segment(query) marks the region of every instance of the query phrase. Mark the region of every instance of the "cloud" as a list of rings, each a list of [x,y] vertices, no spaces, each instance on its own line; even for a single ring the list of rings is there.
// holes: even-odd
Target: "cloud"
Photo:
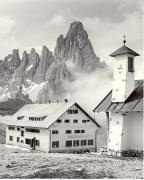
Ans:
[[[65,86],[68,92],[67,97],[67,98],[71,100],[76,101],[83,105],[84,108],[91,113],[92,111],[95,107],[107,94],[111,89],[112,86],[111,81],[111,71],[108,69],[98,69],[94,72],[89,74],[77,73],[75,73],[75,81],[66,83]]]
[[[9,34],[10,34],[10,33],[12,29],[16,24],[16,22],[14,20],[7,16],[4,16],[0,17],[0,37],[4,37]]]
[[[53,24],[57,26],[62,25],[64,24],[66,20],[61,14],[58,14],[56,15],[50,19],[47,23],[48,24]]]

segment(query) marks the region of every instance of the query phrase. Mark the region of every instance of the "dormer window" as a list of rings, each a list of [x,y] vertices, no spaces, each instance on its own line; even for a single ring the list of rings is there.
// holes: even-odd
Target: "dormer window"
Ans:
[[[40,121],[44,120],[47,116],[42,116],[44,117],[29,117],[29,120],[34,121]]]
[[[21,116],[17,117],[17,120],[20,120],[24,118],[24,116]]]
[[[134,61],[133,57],[128,57],[128,72],[134,72]]]

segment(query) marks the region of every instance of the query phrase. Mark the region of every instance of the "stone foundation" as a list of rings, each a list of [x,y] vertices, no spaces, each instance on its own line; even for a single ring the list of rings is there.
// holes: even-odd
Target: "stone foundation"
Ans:
[[[144,155],[143,150],[127,150],[117,151],[110,149],[109,149],[106,147],[100,147],[100,153],[103,155],[107,155],[115,157],[143,157]]]

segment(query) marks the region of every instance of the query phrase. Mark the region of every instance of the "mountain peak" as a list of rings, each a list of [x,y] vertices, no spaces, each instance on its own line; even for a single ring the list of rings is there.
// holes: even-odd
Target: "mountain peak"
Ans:
[[[36,53],[35,49],[33,47],[30,52],[30,54],[32,54]]]

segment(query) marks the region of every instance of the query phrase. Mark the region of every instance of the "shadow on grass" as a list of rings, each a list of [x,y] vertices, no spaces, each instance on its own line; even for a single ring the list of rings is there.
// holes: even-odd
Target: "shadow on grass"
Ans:
[[[75,170],[69,170],[65,171],[61,169],[52,170],[50,169],[44,169],[46,170],[42,170],[31,175],[21,177],[24,178],[28,179],[31,178],[61,178],[65,179],[63,178],[81,179],[88,179],[99,178],[97,179],[104,178],[116,178],[110,173],[106,174],[105,172],[101,171],[96,174],[88,174],[86,171],[86,169],[83,169],[79,171]]]

